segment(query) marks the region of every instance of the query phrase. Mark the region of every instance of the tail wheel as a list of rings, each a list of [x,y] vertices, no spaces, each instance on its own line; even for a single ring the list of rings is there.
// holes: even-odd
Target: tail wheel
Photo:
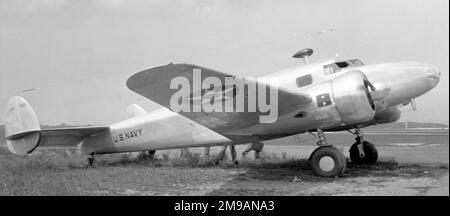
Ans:
[[[95,159],[94,157],[94,153],[92,152],[88,158],[88,162],[89,166],[93,166]]]
[[[324,146],[317,149],[311,154],[310,161],[311,166],[314,173],[320,176],[327,177],[332,177],[337,176],[345,172],[346,166],[345,158],[341,151],[336,148],[332,146]]]
[[[89,166],[93,166],[95,159],[93,157],[89,157],[88,160],[88,162]]]
[[[362,165],[360,164],[365,164],[370,165],[375,164],[378,158],[378,154],[377,150],[373,144],[369,142],[365,141],[364,140],[363,145],[364,157],[360,157],[358,147],[356,143],[351,146],[350,151],[350,158],[353,164]]]

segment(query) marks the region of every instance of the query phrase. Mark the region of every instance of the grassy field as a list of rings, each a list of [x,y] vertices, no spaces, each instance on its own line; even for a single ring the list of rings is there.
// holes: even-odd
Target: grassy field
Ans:
[[[158,151],[155,160],[147,160],[136,153],[130,154],[117,154],[98,156],[94,167],[88,167],[85,157],[80,156],[75,149],[38,149],[30,155],[22,157],[10,154],[3,144],[0,148],[0,195],[423,195],[431,188],[436,188],[436,182],[444,175],[448,174],[449,154],[448,135],[425,136],[412,134],[386,135],[376,133],[365,137],[377,145],[381,161],[373,166],[353,166],[350,162],[344,176],[339,179],[320,178],[314,175],[310,169],[307,159],[315,147],[316,138],[309,134],[288,137],[266,142],[262,161],[254,161],[251,156],[246,160],[239,154],[247,146],[243,145],[237,146],[239,165],[234,165],[228,160],[216,166],[202,156],[203,148],[190,149],[189,157],[180,157],[179,150],[165,151]],[[346,133],[331,133],[326,136],[348,157],[348,148],[353,142],[353,136]],[[217,154],[219,147],[214,147],[211,154]]]
[[[218,166],[213,165],[210,160],[203,158],[201,154],[202,149],[192,149],[187,158],[179,157],[179,151],[158,151],[155,160],[147,160],[135,154],[118,154],[98,156],[95,167],[87,167],[85,158],[81,157],[73,150],[39,150],[28,156],[23,157],[10,154],[4,148],[0,148],[0,195],[354,195],[423,195],[428,189],[433,188],[437,178],[448,173],[448,145],[425,147],[379,147],[381,161],[373,166],[354,166],[349,163],[345,175],[339,179],[318,177],[313,174],[305,157],[313,150],[314,146],[281,146],[267,145],[261,161],[240,158],[240,164],[236,166],[228,160],[223,162]],[[246,146],[240,146],[236,149],[240,152]],[[340,146],[346,154],[347,146]],[[220,148],[212,148],[213,155]]]

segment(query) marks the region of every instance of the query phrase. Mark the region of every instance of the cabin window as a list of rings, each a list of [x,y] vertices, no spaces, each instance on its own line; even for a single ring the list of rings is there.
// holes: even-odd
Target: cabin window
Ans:
[[[310,74],[306,75],[299,77],[296,79],[297,87],[302,88],[300,87],[304,87],[312,84],[313,83],[312,76],[313,75]]]

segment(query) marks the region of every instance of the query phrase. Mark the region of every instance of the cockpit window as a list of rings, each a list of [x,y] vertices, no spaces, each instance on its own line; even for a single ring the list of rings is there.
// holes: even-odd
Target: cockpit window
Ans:
[[[324,71],[325,75],[327,75],[335,73],[339,71],[340,69],[337,65],[333,64],[329,64],[331,65],[325,65],[324,67]]]
[[[340,68],[345,68],[350,66],[350,64],[346,62],[336,62],[338,63],[334,63]]]
[[[360,66],[364,65],[364,63],[358,59],[353,59],[348,61],[354,66]]]
[[[337,73],[341,71],[346,68],[351,67],[360,66],[365,64],[361,61],[357,59],[353,59],[351,60],[345,61],[333,63],[334,64],[324,65],[324,74],[327,75]]]

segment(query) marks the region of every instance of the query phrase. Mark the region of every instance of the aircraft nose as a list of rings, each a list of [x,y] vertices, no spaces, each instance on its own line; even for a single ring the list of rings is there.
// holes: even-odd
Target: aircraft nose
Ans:
[[[426,76],[431,87],[432,88],[436,86],[439,82],[441,72],[440,74],[440,72],[436,67],[432,66],[427,66],[426,71],[427,71]]]

